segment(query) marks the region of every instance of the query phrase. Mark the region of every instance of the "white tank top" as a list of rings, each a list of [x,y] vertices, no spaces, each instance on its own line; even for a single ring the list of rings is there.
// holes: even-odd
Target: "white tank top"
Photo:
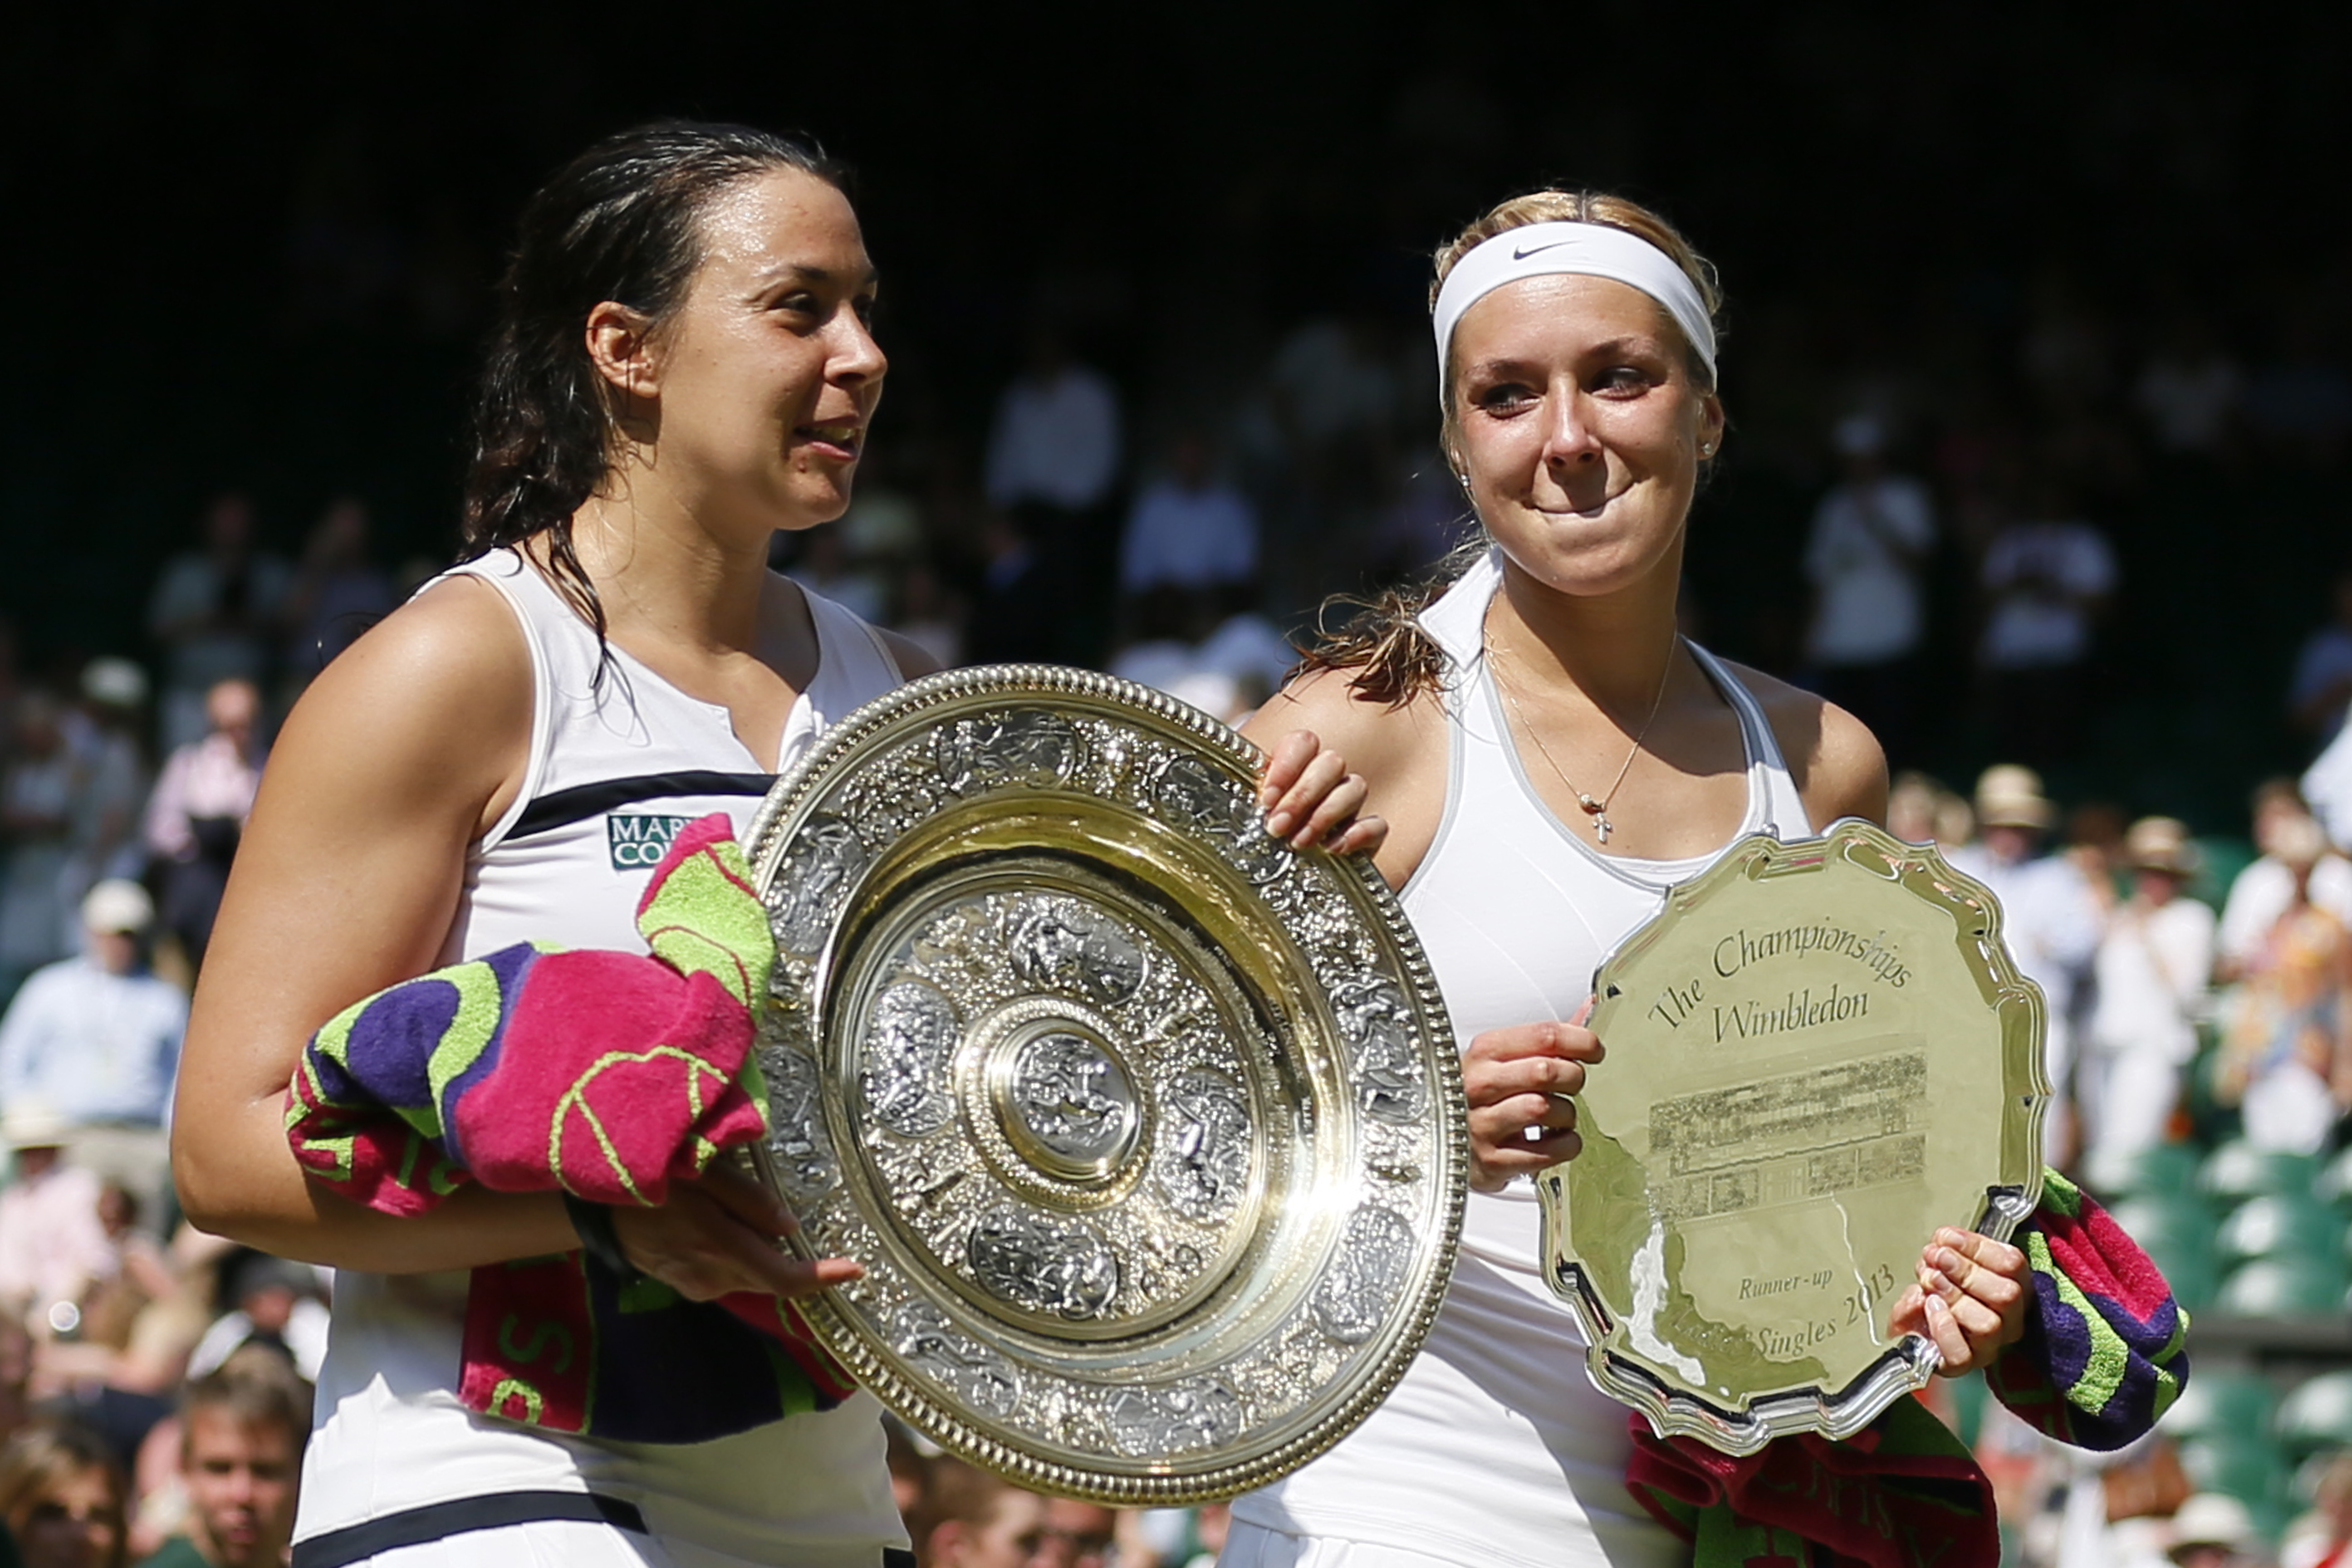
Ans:
[[[467,1273],[387,1277],[343,1270],[336,1279],[330,1347],[319,1384],[314,1432],[302,1472],[297,1540],[451,1499],[520,1490],[595,1490],[640,1505],[654,1533],[746,1562],[876,1568],[881,1548],[906,1542],[887,1479],[877,1403],[861,1391],[830,1413],[800,1415],[711,1443],[669,1446],[622,1444],[549,1434],[469,1413],[456,1399]],[[778,758],[755,758],[736,736],[727,708],[689,698],[615,647],[598,683],[599,641],[543,576],[509,550],[454,568],[493,585],[515,611],[530,653],[535,700],[529,763],[515,804],[469,853],[458,910],[440,962],[461,962],[524,940],[641,952],[634,910],[650,872],[680,826],[719,810],[742,832],[775,773],[794,765],[829,726],[903,680],[881,637],[847,611],[781,578],[769,578],[761,619],[793,614],[793,595],[803,595],[818,637],[817,671],[791,710]]]
[[[1474,1568],[1685,1564],[1689,1549],[1657,1524],[1625,1489],[1628,1409],[1593,1389],[1583,1368],[1585,1342],[1572,1316],[1548,1288],[1539,1263],[1539,1209],[1532,1187],[1522,1181],[1496,1194],[1471,1194],[1453,1287],[1425,1346],[1388,1401],[1332,1452],[1278,1484],[1237,1501],[1236,1518],[1290,1533],[1400,1545]],[[1438,835],[1402,896],[1444,992],[1459,1045],[1495,1026],[1573,1017],[1601,962],[1662,904],[1664,893],[1722,852],[1672,862],[1605,856],[1548,808],[1526,774],[1483,652],[1484,616],[1502,578],[1492,551],[1421,616],[1423,626],[1448,656],[1449,785]],[[1748,806],[1737,835],[1808,836],[1811,827],[1761,707],[1729,670],[1700,647],[1685,645],[1738,716],[1748,757]]]

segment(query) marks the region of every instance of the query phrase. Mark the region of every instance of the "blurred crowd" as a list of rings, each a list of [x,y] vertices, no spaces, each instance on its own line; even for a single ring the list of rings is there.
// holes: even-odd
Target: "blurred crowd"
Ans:
[[[2016,960],[2049,998],[2053,1099],[2046,1154],[2116,1205],[2196,1311],[2291,1324],[2343,1318],[2352,1165],[2340,1156],[2352,1095],[2352,573],[2273,684],[2266,756],[2315,760],[2308,773],[2260,784],[2242,821],[2144,789],[2098,791],[2102,712],[2135,595],[2133,552],[2113,523],[2155,484],[2266,468],[2336,474],[2352,431],[2352,380],[2292,333],[2271,359],[2243,363],[2189,313],[2146,344],[2123,344],[2055,287],[2029,311],[2013,349],[2045,416],[2036,436],[1892,376],[1820,395],[1811,456],[1796,456],[1786,411],[1764,405],[1720,504],[1735,519],[1766,468],[1809,486],[1793,553],[1801,607],[1777,623],[1707,580],[1697,544],[1685,614],[1693,634],[1813,685],[1871,721],[1900,766],[1890,821],[1998,891]],[[331,500],[290,556],[272,552],[249,497],[216,495],[152,581],[142,660],[110,653],[68,664],[0,639],[0,1133],[12,1159],[0,1211],[0,1511],[32,1563],[279,1563],[332,1282],[321,1271],[213,1242],[179,1225],[165,1159],[170,1098],[191,989],[276,726],[311,677],[434,570],[381,561],[362,501]],[[1080,351],[1084,322],[1045,315],[973,443],[920,414],[876,447],[839,525],[777,539],[774,562],[814,589],[960,663],[1040,659],[1106,668],[1237,722],[1281,683],[1324,596],[1410,581],[1473,534],[1428,437],[1433,389],[1418,332],[1370,308],[1308,319],[1280,338],[1208,419],[1195,399],[1130,395]],[[2145,1448],[2097,1469],[2039,1444],[1988,1405],[1951,1406],[2000,1483],[2021,1560],[2074,1568],[2102,1562],[2352,1563],[2352,1390],[2331,1407],[2326,1381],[2222,1369],[2199,1376],[2259,1405],[2188,1402]],[[1214,1555],[1221,1510],[1119,1511],[1034,1497],[897,1433],[894,1468],[925,1563],[1173,1568]],[[1958,792],[1916,768],[1971,752],[2001,759]],[[1769,330],[1747,351],[1769,366],[1779,347]]]

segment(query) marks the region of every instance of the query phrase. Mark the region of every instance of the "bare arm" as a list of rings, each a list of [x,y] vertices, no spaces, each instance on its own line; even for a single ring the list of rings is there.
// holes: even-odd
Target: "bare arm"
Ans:
[[[509,1197],[469,1188],[427,1215],[392,1219],[321,1190],[304,1176],[286,1143],[282,1114],[287,1083],[309,1035],[350,1003],[435,966],[456,911],[467,847],[512,800],[522,775],[530,726],[530,668],[519,627],[488,585],[460,582],[437,589],[389,618],[329,667],[298,703],[274,751],[235,865],[191,1016],[174,1116],[173,1170],[184,1205],[196,1226],[283,1256],[388,1273],[453,1268],[563,1249],[574,1243],[561,1205],[553,1196]]]
[[[1284,798],[1265,803],[1271,808],[1299,805],[1291,784],[1300,750],[1289,738],[1303,732],[1318,739],[1321,758],[1344,759],[1344,767],[1326,765],[1334,773],[1354,773],[1362,787],[1349,796],[1347,810],[1366,806],[1378,813],[1386,836],[1371,846],[1374,862],[1392,887],[1402,887],[1433,842],[1443,814],[1446,782],[1447,743],[1444,715],[1433,694],[1392,709],[1360,699],[1349,689],[1346,672],[1320,670],[1300,676],[1261,707],[1243,731],[1244,736],[1279,759],[1291,751],[1283,771],[1269,777],[1286,790]],[[1286,826],[1295,835],[1312,813]],[[1360,847],[1345,839],[1334,847]]]
[[[293,1161],[282,1123],[287,1082],[310,1034],[349,1004],[436,965],[457,909],[467,849],[512,803],[524,770],[532,709],[529,658],[510,613],[488,586],[460,580],[423,597],[362,638],[308,689],[281,735],[237,858],[190,1021],[175,1115],[173,1168],[184,1206],[194,1225],[283,1256],[387,1274],[452,1269],[572,1249],[578,1240],[559,1197],[466,1188],[425,1215],[391,1218],[314,1185]],[[723,1167],[677,1187],[662,1207],[615,1209],[615,1232],[629,1260],[697,1300],[744,1289],[797,1296],[856,1276],[854,1262],[787,1258],[772,1244],[792,1223],[781,1203],[748,1177]]]

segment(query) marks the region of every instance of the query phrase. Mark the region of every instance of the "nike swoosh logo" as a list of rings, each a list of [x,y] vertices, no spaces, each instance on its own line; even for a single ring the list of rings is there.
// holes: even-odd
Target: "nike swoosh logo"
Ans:
[[[1525,249],[1514,248],[1513,260],[1521,261],[1549,249],[1557,248],[1573,242],[1568,241],[1555,241],[1545,245]]]

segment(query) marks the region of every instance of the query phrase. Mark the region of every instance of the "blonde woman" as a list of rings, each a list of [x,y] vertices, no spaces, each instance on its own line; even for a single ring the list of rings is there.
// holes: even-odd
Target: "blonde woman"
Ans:
[[[1549,191],[1503,203],[1438,253],[1433,313],[1443,395],[1442,446],[1483,531],[1433,591],[1383,602],[1318,654],[1255,721],[1265,734],[1310,725],[1360,769],[1391,830],[1376,858],[1424,940],[1463,1044],[1475,1168],[1461,1261],[1433,1335],[1391,1399],[1334,1451],[1282,1483],[1239,1500],[1223,1562],[1231,1567],[1683,1563],[1738,1561],[1779,1544],[1721,1510],[1712,1525],[1640,1502],[1627,1483],[1637,1448],[1624,1411],[1589,1385],[1580,1332],[1538,1268],[1538,1207],[1525,1177],[1580,1152],[1570,1097],[1610,1064],[1580,1017],[1596,963],[1658,907],[1664,892],[1750,832],[1802,837],[1845,816],[1883,820],[1889,785],[1880,747],[1861,722],[1816,697],[1713,656],[1678,636],[1675,611],[1692,500],[1726,434],[1717,374],[1712,271],[1661,217],[1618,198]],[[1928,1238],[1893,1323],[1929,1336],[1954,1373],[1982,1366],[2025,1331],[2028,1261],[2020,1248],[1953,1229]]]

